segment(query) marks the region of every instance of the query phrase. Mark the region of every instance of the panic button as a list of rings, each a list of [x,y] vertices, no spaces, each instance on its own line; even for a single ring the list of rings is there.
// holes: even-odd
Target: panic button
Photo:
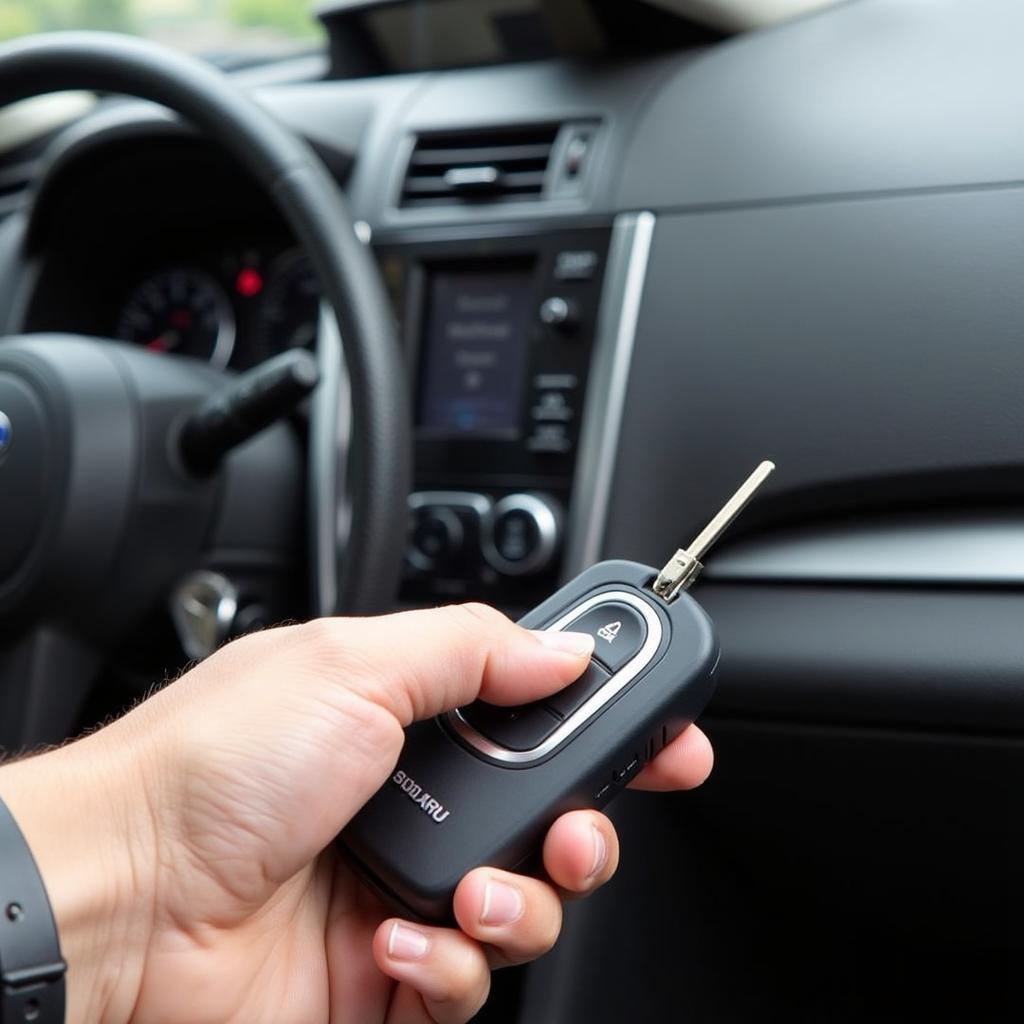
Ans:
[[[522,751],[533,749],[546,739],[559,724],[560,718],[550,712],[539,701],[517,707],[495,706],[481,700],[460,709],[461,717],[480,733],[492,741],[509,750]]]
[[[595,638],[595,657],[614,673],[620,669],[637,654],[646,639],[647,627],[641,616],[634,609],[624,604],[612,601],[595,607],[564,627],[567,631],[589,633]]]

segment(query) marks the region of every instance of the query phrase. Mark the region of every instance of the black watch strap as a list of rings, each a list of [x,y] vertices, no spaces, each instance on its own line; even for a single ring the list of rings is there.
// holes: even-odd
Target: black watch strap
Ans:
[[[0,1024],[63,1024],[65,1009],[65,963],[61,954],[55,921],[44,885],[32,854],[15,820],[4,803],[0,799]]]

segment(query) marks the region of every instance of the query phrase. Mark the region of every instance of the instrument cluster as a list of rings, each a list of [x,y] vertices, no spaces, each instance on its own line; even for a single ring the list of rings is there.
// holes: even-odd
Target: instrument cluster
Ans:
[[[127,283],[108,330],[111,336],[157,352],[201,359],[219,368],[246,369],[281,351],[294,347],[312,348],[316,338],[320,292],[313,270],[301,249],[252,244],[208,256],[149,267]]]

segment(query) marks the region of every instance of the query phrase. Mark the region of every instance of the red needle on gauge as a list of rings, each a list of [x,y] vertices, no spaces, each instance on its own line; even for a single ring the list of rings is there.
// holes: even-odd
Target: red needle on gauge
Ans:
[[[149,350],[157,352],[166,352],[177,348],[181,340],[181,332],[188,329],[192,325],[193,319],[192,313],[186,309],[174,309],[169,317],[173,328],[167,330],[146,344]]]
[[[167,330],[146,344],[146,348],[152,351],[159,352],[167,352],[176,348],[180,342],[180,332],[173,330]]]

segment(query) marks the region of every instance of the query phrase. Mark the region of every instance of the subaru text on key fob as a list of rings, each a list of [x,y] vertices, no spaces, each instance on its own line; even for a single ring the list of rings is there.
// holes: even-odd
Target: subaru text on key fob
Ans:
[[[517,707],[500,707],[480,701],[410,727],[395,772],[343,831],[340,840],[361,874],[401,912],[437,922],[451,921],[453,893],[463,875],[481,864],[514,870],[534,865],[548,829],[561,814],[574,809],[603,807],[660,751],[695,719],[713,694],[719,651],[713,623],[686,591],[702,570],[700,557],[735,518],[775,466],[764,461],[687,549],[677,551],[662,570],[626,561],[604,561],[583,572],[519,621],[525,628],[587,632],[595,637],[595,653],[581,678],[548,698]]]

